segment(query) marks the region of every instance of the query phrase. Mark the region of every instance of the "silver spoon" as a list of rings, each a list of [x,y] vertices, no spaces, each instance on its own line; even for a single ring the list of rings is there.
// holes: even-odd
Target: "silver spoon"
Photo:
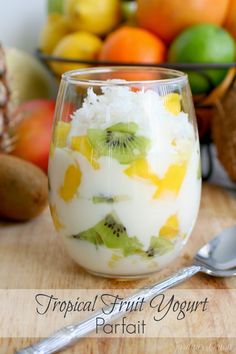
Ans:
[[[183,282],[199,272],[200,272],[217,277],[228,277],[236,275],[236,226],[224,231],[206,244],[200,249],[194,258],[193,264],[178,271],[178,272],[162,281],[150,287],[143,288],[125,300],[128,301],[138,301],[138,298],[142,297],[146,301],[168,289]],[[121,310],[117,306],[110,314],[106,314],[101,310],[88,319],[76,325],[70,325],[58,331],[50,337],[41,341],[36,344],[16,352],[16,354],[48,354],[55,353],[70,346],[91,332],[95,330],[96,317],[102,317],[106,324],[111,323],[123,316],[126,312],[125,310]],[[106,307],[106,313],[109,313],[109,307]]]

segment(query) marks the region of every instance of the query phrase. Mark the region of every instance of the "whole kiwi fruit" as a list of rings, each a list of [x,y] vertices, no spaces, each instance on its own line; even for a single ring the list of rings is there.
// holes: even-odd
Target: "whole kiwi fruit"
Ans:
[[[1,217],[17,221],[24,221],[35,217],[40,214],[47,204],[48,196],[48,186],[47,177],[44,172],[34,165],[21,159],[10,155],[0,154],[0,217]]]

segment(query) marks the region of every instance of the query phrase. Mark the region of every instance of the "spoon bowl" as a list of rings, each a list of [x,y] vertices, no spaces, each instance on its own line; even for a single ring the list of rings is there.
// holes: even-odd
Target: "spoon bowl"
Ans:
[[[194,264],[202,267],[201,268],[200,271],[212,276],[221,277],[226,277],[236,275],[236,226],[225,230],[213,239],[206,244],[199,250],[194,258]]]

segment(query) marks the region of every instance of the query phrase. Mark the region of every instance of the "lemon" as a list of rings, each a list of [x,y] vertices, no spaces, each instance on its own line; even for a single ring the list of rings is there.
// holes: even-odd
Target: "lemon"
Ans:
[[[102,45],[101,39],[94,35],[86,32],[79,31],[68,35],[61,39],[56,47],[53,52],[53,55],[62,58],[86,60],[91,60],[96,59]],[[52,62],[51,66],[55,73],[60,75],[67,71],[74,70],[82,67],[86,67],[89,65],[82,64],[70,63],[66,63]]]
[[[98,35],[103,35],[108,33],[118,25],[120,21],[120,15],[121,11],[120,8],[121,7],[120,0],[65,0],[65,4],[64,11],[72,29],[77,31],[78,30],[88,31],[89,32]]]
[[[68,24],[64,16],[60,14],[56,13],[49,15],[46,24],[45,24],[41,33],[39,43],[39,47],[43,53],[47,54],[51,54],[53,51],[58,42],[65,36],[71,32],[71,31],[68,26]]]

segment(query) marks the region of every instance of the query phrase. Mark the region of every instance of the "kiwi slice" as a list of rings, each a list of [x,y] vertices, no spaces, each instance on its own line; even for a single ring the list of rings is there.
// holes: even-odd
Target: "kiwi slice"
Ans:
[[[135,123],[119,123],[110,127],[105,130],[95,129],[88,129],[87,134],[88,134],[88,138],[97,155],[100,156],[109,156],[117,160],[122,164],[128,164],[138,159],[142,158],[146,156],[147,150],[150,144],[148,139],[142,136],[136,136],[137,126]]]
[[[117,219],[113,214],[109,214],[101,221],[93,227],[77,235],[73,236],[75,238],[86,240],[96,245],[103,245],[110,249],[118,249],[122,250],[124,256],[126,256],[137,253],[141,252],[143,246],[136,237],[129,237],[127,233],[126,229]]]
[[[134,134],[137,132],[138,126],[136,123],[132,122],[128,123],[118,123],[108,128],[111,131],[115,131]]]
[[[163,237],[160,237],[152,236],[150,241],[150,245],[146,253],[148,257],[152,257],[156,255],[158,255],[160,256],[172,250],[174,246],[173,246],[172,242],[167,239]]]
[[[92,200],[94,204],[106,203],[111,204],[118,202],[125,201],[129,199],[129,197],[124,195],[122,196],[111,196],[97,195],[92,198]]]
[[[103,244],[103,242],[99,234],[93,229],[89,229],[89,230],[82,232],[77,235],[74,235],[71,237],[87,241],[92,243],[97,246]]]

